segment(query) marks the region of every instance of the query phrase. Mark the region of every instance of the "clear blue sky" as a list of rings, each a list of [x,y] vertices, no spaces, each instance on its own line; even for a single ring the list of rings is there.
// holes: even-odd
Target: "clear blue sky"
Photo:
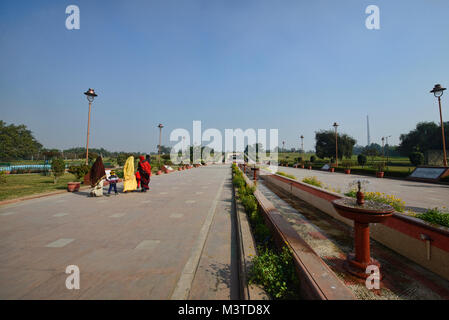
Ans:
[[[314,132],[319,129],[329,129],[334,121],[341,123],[340,130],[353,136],[362,145],[366,145],[366,114],[371,118],[371,141],[380,143],[381,136],[392,135],[391,144],[397,144],[401,133],[408,132],[419,121],[440,121],[435,99],[428,93],[436,82],[449,87],[449,1],[445,0],[380,0],[314,1],[234,0],[82,1],[9,1],[0,1],[0,93],[1,119],[7,122],[26,124],[46,147],[66,148],[85,145],[88,105],[83,92],[91,86],[100,95],[94,103],[92,118],[91,146],[113,150],[154,151],[158,141],[157,123],[165,124],[163,144],[168,144],[168,133],[175,128],[191,129],[193,120],[201,120],[204,128],[279,128],[279,141],[285,140],[288,147],[299,147],[299,135],[304,134],[306,150],[314,147]],[[65,7],[71,4],[79,5],[81,15],[81,29],[69,31],[65,27]],[[381,30],[365,29],[365,8],[371,4],[380,6]],[[449,93],[443,96],[444,119],[449,120]]]

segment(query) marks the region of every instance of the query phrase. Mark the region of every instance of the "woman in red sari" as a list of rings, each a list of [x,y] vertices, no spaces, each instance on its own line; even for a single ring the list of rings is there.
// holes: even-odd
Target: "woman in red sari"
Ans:
[[[141,181],[141,192],[145,192],[149,189],[149,185],[151,173],[150,156],[149,158],[148,154],[146,160],[143,156],[139,156],[140,160],[138,164],[138,171],[140,175]]]

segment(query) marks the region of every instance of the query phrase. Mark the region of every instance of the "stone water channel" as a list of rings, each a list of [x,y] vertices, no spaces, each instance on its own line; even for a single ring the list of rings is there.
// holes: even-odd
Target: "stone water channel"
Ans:
[[[264,181],[259,179],[258,188],[273,204],[298,233],[312,248],[354,294],[357,299],[370,300],[449,300],[449,281],[424,268],[375,241],[371,239],[371,254],[383,265],[381,270],[383,277],[380,283],[380,289],[368,290],[364,281],[357,278],[346,272],[343,266],[347,254],[353,251],[353,239],[352,228],[329,216],[305,202],[290,196],[273,185],[267,185]],[[249,178],[253,177],[249,174]]]

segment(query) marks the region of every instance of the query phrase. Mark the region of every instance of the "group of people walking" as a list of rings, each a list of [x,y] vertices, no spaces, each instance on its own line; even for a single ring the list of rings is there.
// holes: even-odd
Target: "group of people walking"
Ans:
[[[139,161],[137,170],[135,173],[134,162],[134,157],[130,156],[126,161],[123,170],[124,185],[123,192],[131,192],[136,191],[140,186],[141,192],[146,192],[150,189],[149,186],[151,174],[150,156],[148,154],[146,158],[143,156],[139,156]],[[97,197],[103,195],[103,189],[104,181],[108,181],[109,185],[108,196],[114,189],[115,194],[118,195],[116,184],[118,183],[119,179],[115,172],[116,171],[111,171],[109,177],[107,177],[103,162],[102,157],[98,157],[90,170],[91,191],[89,195]]]

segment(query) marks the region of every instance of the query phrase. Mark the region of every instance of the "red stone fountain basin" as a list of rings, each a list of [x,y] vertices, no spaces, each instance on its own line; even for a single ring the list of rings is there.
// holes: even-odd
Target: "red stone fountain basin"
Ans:
[[[393,212],[394,212],[394,208],[388,205],[381,204],[371,201],[366,201],[364,205],[357,205],[356,199],[348,198],[343,198],[332,201],[334,207],[340,215],[351,220],[357,221],[363,223],[380,223],[384,222],[387,218],[391,217]]]
[[[369,223],[380,223],[391,217],[395,209],[389,205],[371,201],[366,201],[364,205],[358,205],[356,199],[352,198],[343,198],[332,201],[333,206],[340,215],[354,221],[354,245],[355,253],[348,254],[345,266],[350,273],[360,278],[366,279],[371,274],[366,272],[368,266],[372,265],[376,266],[380,269],[380,263],[376,260],[371,258],[370,253]],[[382,277],[380,273],[378,277]]]

